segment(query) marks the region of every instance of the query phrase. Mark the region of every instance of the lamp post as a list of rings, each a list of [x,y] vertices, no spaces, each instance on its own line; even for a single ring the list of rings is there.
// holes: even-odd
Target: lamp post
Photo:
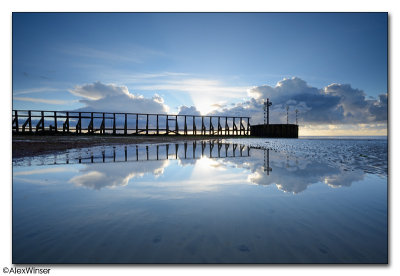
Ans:
[[[269,124],[269,106],[273,105],[271,104],[273,103],[269,101],[269,99],[268,97],[266,103],[264,100],[264,124],[270,125]]]
[[[289,105],[286,106],[287,116],[287,125],[289,121],[288,120],[289,109]]]

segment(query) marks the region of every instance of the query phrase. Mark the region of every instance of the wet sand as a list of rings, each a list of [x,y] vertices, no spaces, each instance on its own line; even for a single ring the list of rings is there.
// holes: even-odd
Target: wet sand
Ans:
[[[139,136],[122,136],[100,135],[90,136],[82,135],[78,136],[72,135],[13,135],[12,140],[12,158],[19,158],[29,156],[34,156],[62,151],[67,149],[91,147],[92,146],[129,144],[152,143],[161,143],[181,141],[204,140],[216,140],[226,138],[222,136],[215,137],[205,136],[177,136],[173,135],[165,136],[147,136],[143,135]]]

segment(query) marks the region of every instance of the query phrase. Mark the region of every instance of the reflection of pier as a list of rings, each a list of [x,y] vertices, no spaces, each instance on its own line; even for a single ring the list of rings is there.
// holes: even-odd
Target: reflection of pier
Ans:
[[[91,149],[80,149],[73,154],[69,153],[62,155],[55,155],[51,162],[48,157],[42,164],[69,164],[92,163],[128,162],[158,161],[169,160],[196,160],[205,157],[213,159],[222,158],[227,158],[250,157],[250,147],[244,145],[223,143],[210,141],[210,142],[203,141],[199,142],[187,142],[180,144],[147,145],[121,146],[117,146],[100,148],[98,147]]]
[[[267,172],[267,175],[269,175],[269,172],[273,170],[272,169],[269,165],[269,149],[264,149],[264,172]]]

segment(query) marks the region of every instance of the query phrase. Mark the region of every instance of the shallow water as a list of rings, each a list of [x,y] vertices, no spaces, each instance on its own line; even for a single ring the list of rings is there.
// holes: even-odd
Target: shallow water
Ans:
[[[387,263],[387,218],[387,139],[338,140],[298,139],[242,139],[229,140],[225,143],[193,143],[116,146],[69,150],[63,153],[13,160],[13,263]]]

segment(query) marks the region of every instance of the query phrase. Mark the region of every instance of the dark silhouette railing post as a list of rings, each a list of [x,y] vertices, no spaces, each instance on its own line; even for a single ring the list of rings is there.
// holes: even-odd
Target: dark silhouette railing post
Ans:
[[[250,118],[247,118],[247,135],[250,135],[250,121],[249,123]]]
[[[124,116],[125,114],[124,119],[124,133],[126,136],[127,132],[127,115],[125,112]]]
[[[69,132],[69,112],[66,112],[66,119],[63,125],[63,131],[64,133],[66,129],[67,133]]]
[[[19,128],[18,117],[18,112],[19,111],[15,110],[15,115],[14,119],[16,127],[15,125],[15,127],[17,134],[19,132]]]
[[[105,113],[102,113],[102,122],[100,128],[100,133],[105,134]]]
[[[217,134],[220,135],[222,135],[222,127],[220,123],[220,117],[218,117],[218,130]]]
[[[41,117],[42,125],[41,126],[43,132],[45,130],[44,117],[44,111],[41,111]]]
[[[137,113],[136,116],[136,134],[138,134],[138,118],[139,118]]]
[[[37,124],[36,127],[36,131],[40,130],[38,129],[40,128],[43,132],[44,130],[44,113],[45,112],[41,111],[41,118]]]
[[[149,116],[147,113],[146,118],[146,135],[148,135],[148,128],[149,124],[148,126],[149,119]]]
[[[233,117],[233,135],[235,135],[235,130],[236,132],[236,136],[238,134],[237,127],[235,123],[235,117]]]
[[[195,120],[195,116],[193,116],[193,132],[195,136],[197,133]]]
[[[184,135],[187,135],[187,119],[185,114],[184,119]]]
[[[156,133],[158,136],[159,132],[159,115],[156,115]]]
[[[176,135],[179,135],[179,129],[178,122],[178,118],[179,117],[175,116],[175,129]]]
[[[116,134],[116,115],[117,114],[113,113],[113,134]]]
[[[76,133],[81,133],[81,118],[82,120],[81,116],[81,112],[79,112],[78,115],[78,121],[76,125]]]
[[[28,122],[29,126],[29,132],[32,132],[32,120],[31,111],[28,111],[28,116],[29,124]]]
[[[58,112],[54,111],[54,118],[55,132],[59,131],[58,130],[57,119],[57,113]]]
[[[169,124],[168,119],[169,121],[168,115],[166,115],[166,134],[170,133],[169,132]]]
[[[212,116],[210,116],[210,135],[214,135],[214,128],[212,122]]]
[[[204,135],[206,134],[206,129],[204,123],[204,116],[200,117],[202,118],[202,127],[201,134]]]
[[[24,124],[22,126],[22,132],[25,132],[26,125],[29,124],[29,132],[32,132],[31,121],[31,111],[28,111],[28,117]]]

